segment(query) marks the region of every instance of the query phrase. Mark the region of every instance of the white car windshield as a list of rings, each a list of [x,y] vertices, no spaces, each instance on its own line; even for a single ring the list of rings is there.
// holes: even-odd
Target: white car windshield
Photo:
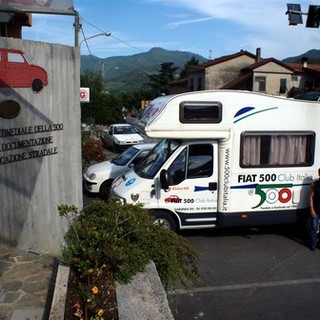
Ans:
[[[139,151],[138,149],[133,147],[129,147],[127,150],[120,154],[115,158],[111,161],[114,164],[120,166],[125,166]]]
[[[129,126],[121,126],[117,127],[114,127],[114,134],[129,134],[136,133],[136,132],[133,127]]]
[[[144,160],[143,160],[141,164],[134,169],[136,174],[144,178],[150,179],[154,178],[155,175],[171,155],[177,148],[180,144],[178,140],[165,139],[160,141]]]

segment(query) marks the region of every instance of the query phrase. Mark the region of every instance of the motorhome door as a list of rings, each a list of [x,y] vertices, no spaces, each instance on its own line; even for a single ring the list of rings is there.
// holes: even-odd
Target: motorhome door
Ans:
[[[217,143],[213,142],[192,142],[184,147],[167,169],[168,175],[169,185],[168,189],[162,190],[159,199],[159,207],[166,208],[177,213],[179,215],[187,217],[192,215],[196,220],[202,216],[207,217],[211,213],[216,213],[217,209],[217,186],[218,170]]]

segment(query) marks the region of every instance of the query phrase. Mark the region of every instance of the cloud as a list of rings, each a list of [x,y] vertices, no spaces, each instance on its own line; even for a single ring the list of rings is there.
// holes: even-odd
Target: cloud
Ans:
[[[287,0],[245,0],[247,1],[239,0],[162,0],[144,0],[147,2],[160,3],[165,6],[171,6],[180,10],[184,10],[195,15],[204,16],[207,18],[202,18],[194,19],[195,22],[208,19],[219,19],[240,24],[244,26],[253,27],[259,29],[266,29],[275,25],[275,23],[288,20],[285,16]],[[297,1],[303,4],[301,6],[307,8],[306,1]],[[172,25],[179,26],[179,21],[177,22],[172,22]]]
[[[273,56],[280,59],[285,57],[303,53],[310,49],[315,47],[319,41],[319,29],[306,29],[304,25],[296,27],[288,25],[288,18],[285,14],[287,7],[287,0],[218,0],[146,0],[146,1],[160,4],[168,7],[172,7],[172,11],[178,11],[182,15],[188,14],[188,18],[182,17],[176,17],[165,26],[171,29],[178,28],[182,28],[188,24],[199,24],[209,21],[214,21],[212,26],[220,28],[214,31],[211,30],[212,38],[219,39],[224,38],[224,46],[225,54],[236,52],[238,48],[253,51],[258,47],[262,47],[262,53],[267,57]],[[308,12],[309,1],[297,1],[301,4],[302,12]],[[214,45],[215,49],[213,52],[218,51],[219,43],[215,40]],[[235,28],[233,34],[230,29]],[[304,22],[307,17],[303,16]]]
[[[55,15],[51,15],[33,14],[32,19],[32,28],[26,27],[23,28],[23,38],[28,40],[45,41],[51,43],[58,43],[67,44],[71,46],[74,45],[74,39],[75,35],[73,26],[74,18],[70,16]],[[64,32],[61,32],[61,26],[64,26],[65,24]]]
[[[208,17],[206,18],[201,18],[195,19],[183,20],[175,22],[170,23],[166,25],[166,28],[169,29],[173,29],[182,25],[197,23],[200,23],[206,21],[213,20],[213,18],[212,17]]]
[[[83,19],[82,23],[85,37],[89,37],[106,29],[111,31],[113,37],[106,39],[99,37],[93,39],[88,42],[93,54],[98,56],[125,55],[147,51],[154,47],[160,47],[170,50],[177,50],[182,47],[186,51],[193,52],[207,56],[210,51],[213,58],[236,52],[242,49],[254,52],[257,47],[261,47],[263,57],[274,57],[279,59],[300,54],[317,47],[320,39],[319,30],[307,28],[303,25],[289,27],[288,18],[285,14],[287,7],[287,0],[151,0],[130,0],[130,15],[125,15],[127,19],[121,20],[122,8],[116,1],[108,5],[96,0],[89,4],[84,0],[74,0],[75,4],[80,3],[80,10],[91,23],[90,25]],[[74,45],[74,17],[34,14],[32,28],[23,28],[23,39],[34,40],[70,45]],[[303,12],[308,11],[309,2],[299,0]],[[141,8],[147,8],[147,15],[141,15]],[[85,53],[86,47],[83,43],[81,51]],[[304,23],[307,18],[303,15]],[[102,10],[104,6],[109,10]]]

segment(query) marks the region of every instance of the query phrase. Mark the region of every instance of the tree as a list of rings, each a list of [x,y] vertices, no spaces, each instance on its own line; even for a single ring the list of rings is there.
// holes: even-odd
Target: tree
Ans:
[[[184,67],[180,73],[180,79],[183,79],[187,77],[187,71],[188,69],[198,65],[199,64],[199,60],[194,56],[192,56],[192,58],[185,63]]]
[[[162,63],[161,66],[159,74],[156,74],[148,75],[149,79],[149,83],[148,84],[151,88],[155,97],[160,95],[163,94],[168,94],[169,92],[169,82],[173,81],[174,79],[174,75],[178,68],[179,67],[174,67],[174,63],[170,62],[165,62],[167,63]]]
[[[105,87],[104,79],[102,78],[101,74],[95,73],[91,71],[87,70],[81,75],[80,80],[82,88],[83,87],[89,87],[91,92],[91,94],[100,93],[104,91]]]
[[[100,74],[91,72],[92,71],[86,71],[81,77],[81,86],[90,88],[90,103],[82,103],[81,108],[81,116],[82,122],[86,122],[86,118],[94,118],[96,123],[101,124],[108,124],[122,122],[123,120],[122,110],[123,106],[122,99],[119,95],[110,94],[105,91],[105,84],[103,79]]]
[[[141,107],[141,101],[149,100],[153,100],[154,96],[150,89],[141,89],[141,90],[133,92],[124,93],[123,92],[121,96],[123,101],[123,105],[128,112],[130,112],[133,110],[139,110]]]

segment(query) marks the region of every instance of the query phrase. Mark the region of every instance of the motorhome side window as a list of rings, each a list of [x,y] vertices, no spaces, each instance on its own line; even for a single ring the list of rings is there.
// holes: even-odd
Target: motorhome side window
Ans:
[[[217,123],[221,122],[222,116],[222,107],[221,103],[217,102],[182,102],[180,104],[179,117],[181,123]]]
[[[169,180],[169,185],[176,185],[180,183],[186,179],[192,179],[208,177],[212,176],[213,172],[213,146],[210,144],[197,144],[195,145],[191,145],[185,148],[174,161],[171,165],[168,170]]]
[[[241,146],[240,167],[270,167],[281,166],[285,167],[290,166],[310,166],[313,164],[314,152],[315,136],[314,132],[244,132],[241,137]]]

